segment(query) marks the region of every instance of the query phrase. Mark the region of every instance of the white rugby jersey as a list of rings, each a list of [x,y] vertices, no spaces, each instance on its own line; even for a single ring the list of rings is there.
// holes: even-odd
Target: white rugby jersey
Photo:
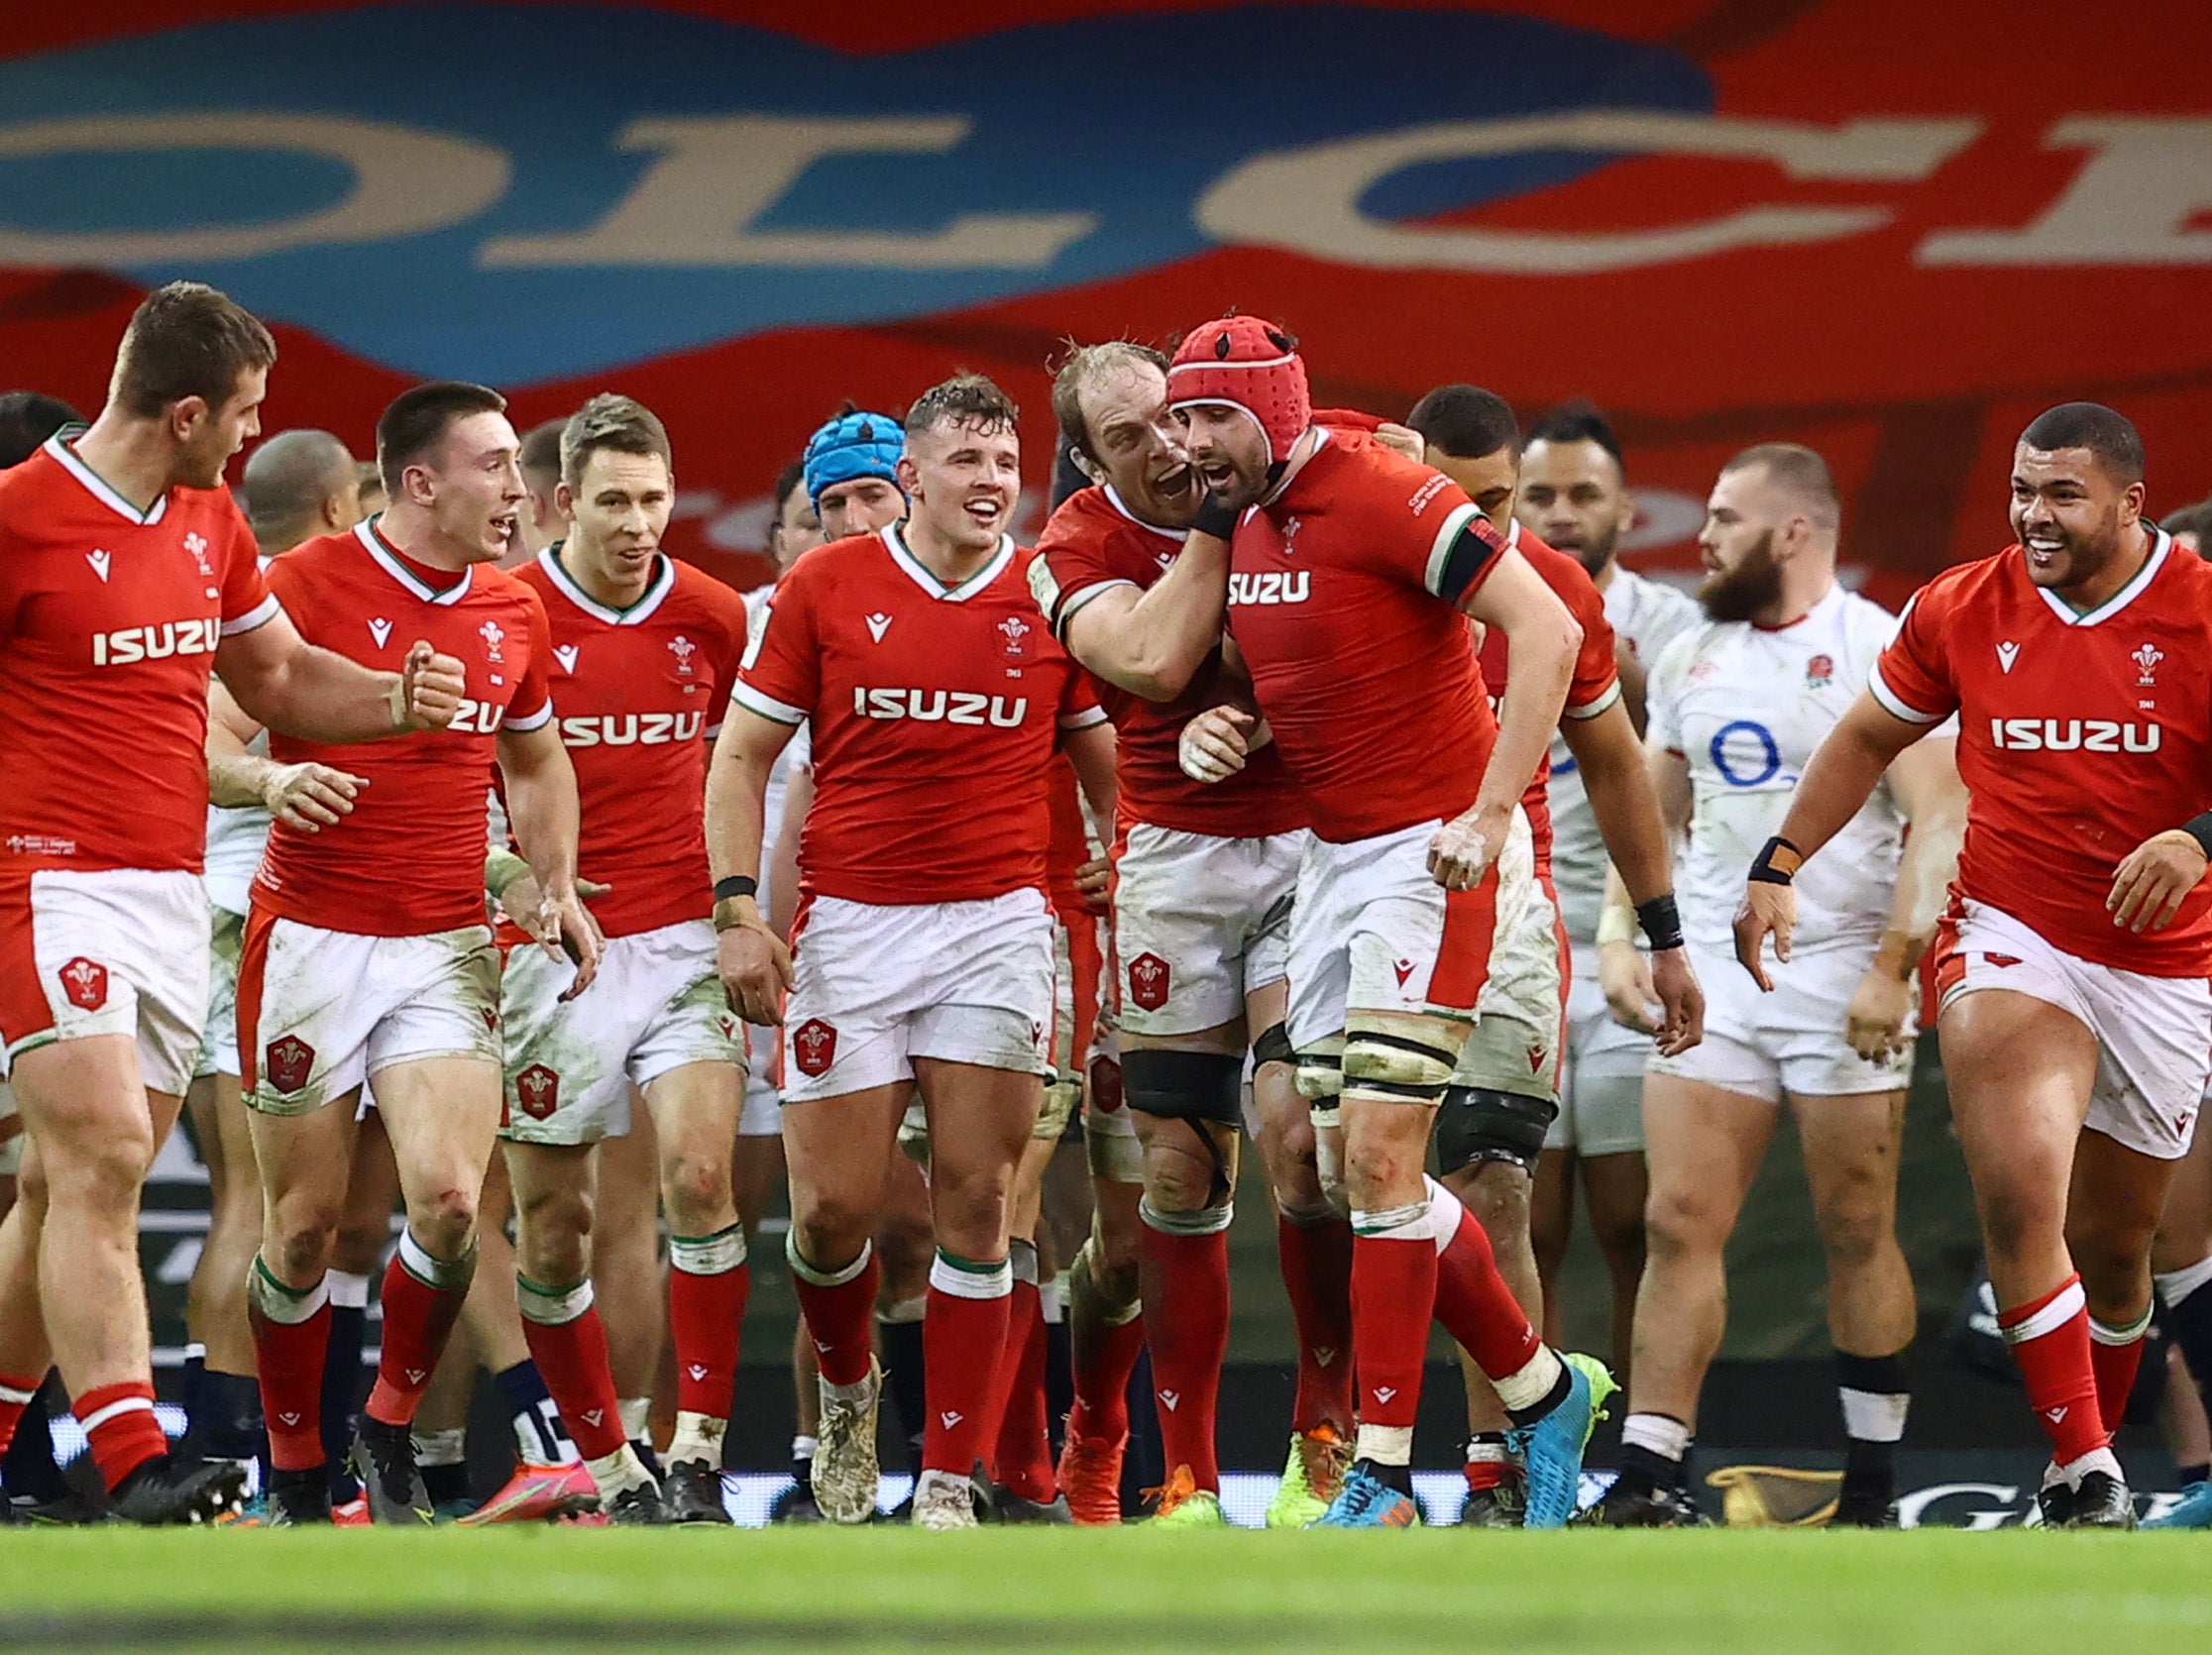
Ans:
[[[1600,918],[1608,859],[1576,763],[1563,738],[1555,735],[1551,747],[1550,805],[1553,828],[1553,875],[1563,919],[1572,939],[1593,943]],[[1702,618],[1697,602],[1672,584],[1643,577],[1618,566],[1602,594],[1606,620],[1648,673],[1672,640]]]
[[[1725,951],[1733,948],[1732,925],[1748,870],[1767,839],[1779,830],[1804,764],[1864,688],[1875,660],[1897,628],[1893,614],[1837,586],[1797,622],[1773,629],[1742,622],[1702,622],[1677,637],[1658,659],[1649,679],[1649,735],[1688,760],[1695,797],[1690,843],[1677,862],[1677,891],[1686,934],[1694,944]],[[1871,944],[1885,928],[1896,884],[1904,819],[1884,782],[1838,834],[1797,875],[1797,949],[1808,951],[1838,943]]]
[[[272,816],[263,806],[231,808],[210,806],[207,813],[206,839],[203,880],[211,905],[229,913],[243,915],[249,908],[249,890],[271,831]],[[267,732],[262,730],[249,744],[249,751],[266,758],[269,746]]]

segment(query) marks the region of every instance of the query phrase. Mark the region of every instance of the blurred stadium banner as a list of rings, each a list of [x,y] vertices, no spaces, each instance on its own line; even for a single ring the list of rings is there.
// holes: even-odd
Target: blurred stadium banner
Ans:
[[[1033,455],[1049,442],[1045,364],[1062,338],[1161,337],[1232,304],[1282,318],[1303,337],[1321,400],[1399,414],[1434,382],[1485,382],[1526,410],[1587,393],[1616,413],[1644,509],[1634,556],[1682,568],[1715,465],[1748,441],[1794,437],[1827,453],[1847,493],[1846,562],[1892,605],[1936,568],[2004,543],[2004,466],[2017,429],[2049,402],[2088,395],[2123,406],[2147,434],[2154,512],[2212,491],[2212,454],[2196,438],[2212,358],[2212,118],[2199,0],[2142,0],[2122,33],[2025,29],[2008,1],[1501,0],[1480,12],[1435,5],[1212,6],[1181,0],[973,0],[959,7],[822,7],[781,0],[560,4],[110,0],[96,7],[13,8],[0,31],[0,378],[96,405],[120,324],[145,286],[181,275],[213,280],[278,324],[283,351],[266,422],[325,425],[365,450],[377,409],[413,377],[457,375],[500,386],[528,424],[613,386],[663,412],[679,445],[680,549],[734,581],[757,579],[769,479],[840,398],[896,405],[958,365],[997,375],[1023,403]]]

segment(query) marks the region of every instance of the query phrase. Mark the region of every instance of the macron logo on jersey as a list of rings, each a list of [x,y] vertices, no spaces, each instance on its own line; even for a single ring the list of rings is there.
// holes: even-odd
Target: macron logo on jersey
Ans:
[[[105,585],[109,580],[111,565],[111,554],[103,549],[96,549],[86,555],[87,562],[99,580]]]
[[[392,630],[392,623],[388,618],[378,617],[369,619],[367,623],[377,648],[382,649],[386,647]]]
[[[873,640],[880,643],[884,637],[893,617],[881,612],[867,615],[864,619]]]
[[[581,652],[578,645],[555,645],[553,652],[564,674],[573,675]]]
[[[958,725],[1012,728],[1021,726],[1027,714],[1027,699],[977,693],[854,687],[853,710],[856,717],[890,720],[942,721]]]
[[[2061,751],[2155,753],[2160,748],[2161,726],[2156,722],[2145,724],[2108,720],[2008,718],[1990,720],[1992,745],[2001,749],[2024,751]]]
[[[2008,675],[2013,668],[2019,654],[2020,647],[2017,642],[2007,641],[1997,644],[1997,652],[2000,662],[2001,670]]]

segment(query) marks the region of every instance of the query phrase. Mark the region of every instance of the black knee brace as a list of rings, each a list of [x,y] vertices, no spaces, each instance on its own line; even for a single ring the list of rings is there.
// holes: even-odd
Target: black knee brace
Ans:
[[[1548,1099],[1503,1091],[1455,1085],[1447,1089],[1434,1130],[1440,1172],[1447,1176],[1468,1166],[1487,1161],[1506,1161],[1533,1173],[1549,1128],[1558,1115],[1558,1104]]]
[[[1234,1054],[1149,1048],[1125,1050],[1122,1057],[1122,1084],[1127,1107],[1157,1118],[1212,1121],[1234,1128],[1242,1126],[1243,1058]]]

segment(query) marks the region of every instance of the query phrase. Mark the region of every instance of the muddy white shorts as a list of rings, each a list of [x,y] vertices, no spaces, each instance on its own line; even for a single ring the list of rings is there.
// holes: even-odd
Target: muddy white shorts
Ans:
[[[499,960],[489,926],[473,926],[430,935],[390,938],[330,931],[277,917],[259,907],[248,918],[241,957],[237,1013],[243,1086],[248,1105],[270,1114],[303,1114],[351,1091],[394,1063],[443,1056],[502,1059],[498,1030]]]
[[[1546,1139],[1546,1150],[1571,1150],[1584,1157],[1644,1152],[1645,1142],[1641,1113],[1641,1095],[1645,1070],[1655,1051],[1651,1038],[1614,1020],[1597,978],[1598,943],[1586,938],[1570,942],[1571,974],[1568,995],[1568,1055],[1562,1076],[1561,1109]]]
[[[2010,990],[2056,1006],[2082,1023],[2099,1041],[2098,1065],[2084,1125],[2146,1156],[2172,1160],[2188,1153],[2212,1062],[2212,985],[2203,977],[2153,977],[2089,961],[2055,946],[2024,923],[1984,903],[1968,900],[1956,904],[1940,925],[1934,944],[1936,980],[1941,1008],[1980,990]]]
[[[1442,824],[1434,820],[1372,838],[1340,844],[1313,837],[1305,849],[1296,889],[1290,936],[1288,1037],[1300,1051],[1345,1031],[1347,1009],[1443,1015],[1470,1022],[1485,990],[1498,943],[1520,925],[1535,888],[1532,840],[1526,818],[1516,806],[1504,850],[1479,886],[1465,892],[1446,892],[1427,868],[1428,847]]]
[[[1768,962],[1775,992],[1764,994],[1731,953],[1691,944],[1688,952],[1707,1000],[1703,1043],[1676,1057],[1652,1056],[1648,1071],[1705,1082],[1731,1092],[1778,1103],[1785,1092],[1796,1098],[1879,1093],[1906,1089],[1911,1076],[1913,1023],[1908,1021],[1906,1049],[1890,1058],[1871,1062],[1857,1055],[1845,1039],[1845,1009],[1875,954],[1873,940],[1811,947],[1801,938],[1789,963]]]
[[[1113,909],[1120,1028],[1136,1036],[1164,1037],[1198,1033],[1244,1017],[1247,996],[1285,978],[1293,892],[1309,834],[1303,830],[1255,838],[1232,838],[1135,824],[1116,852]]]
[[[1055,997],[1052,916],[1041,891],[1025,888],[984,900],[907,905],[874,905],[825,897],[808,902],[795,926],[794,985],[786,1002],[783,1045],[784,1104],[809,1101],[912,1080],[914,1056],[1048,1075]]]
[[[211,908],[212,936],[209,1005],[193,1078],[197,1079],[219,1073],[235,1077],[241,1072],[237,1053],[236,989],[246,917],[218,906]]]
[[[189,1084],[202,1036],[209,994],[209,908],[199,874],[177,870],[48,870],[0,872],[0,1077],[22,1052],[58,1041],[119,1034],[135,1038],[145,1085],[160,1092],[181,1094]]]
[[[751,1138],[780,1138],[781,1045],[781,1030],[775,1026],[741,1025],[746,1045],[747,1074],[737,1136]]]
[[[520,942],[508,948],[500,982],[506,1105],[501,1135],[511,1141],[544,1145],[582,1145],[628,1133],[631,1093],[676,1068],[699,1062],[743,1063],[742,1030],[716,971],[716,938],[710,922],[697,920],[607,940],[595,981],[572,1002],[559,1001],[574,980],[574,966],[534,943]]]
[[[1564,997],[1567,943],[1555,893],[1547,880],[1537,880],[1512,927],[1501,930],[1493,950],[1489,975],[1478,1003],[1476,1024],[1463,1049],[1451,1084],[1513,1093],[1557,1102],[1564,1046]]]

